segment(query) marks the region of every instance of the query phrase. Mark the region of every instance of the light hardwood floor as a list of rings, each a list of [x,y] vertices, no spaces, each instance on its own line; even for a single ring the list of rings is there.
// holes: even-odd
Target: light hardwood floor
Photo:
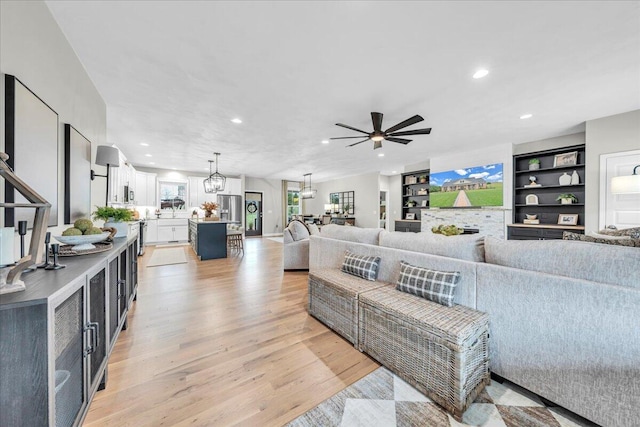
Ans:
[[[282,244],[268,239],[253,238],[245,240],[245,255],[199,262],[189,246],[183,246],[189,263],[154,267],[145,267],[154,249],[150,246],[140,259],[138,298],[128,316],[128,329],[121,332],[109,362],[107,388],[96,393],[84,424],[90,426],[226,426],[235,425],[258,426],[281,426],[376,369],[379,365],[306,313],[307,289],[307,272],[282,272]]]

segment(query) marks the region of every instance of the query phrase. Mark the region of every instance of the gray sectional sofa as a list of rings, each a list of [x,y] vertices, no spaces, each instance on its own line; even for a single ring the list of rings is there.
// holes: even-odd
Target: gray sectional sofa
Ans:
[[[461,272],[461,279],[456,290],[455,302],[488,313],[490,326],[490,367],[493,372],[602,426],[632,426],[640,424],[640,248],[571,241],[510,241],[474,235],[445,237],[428,233],[390,233],[384,230],[333,226],[324,226],[321,234],[310,236],[309,271],[313,273],[340,269],[346,249],[358,254],[381,256],[378,281],[395,283],[399,274],[401,260],[433,269]]]

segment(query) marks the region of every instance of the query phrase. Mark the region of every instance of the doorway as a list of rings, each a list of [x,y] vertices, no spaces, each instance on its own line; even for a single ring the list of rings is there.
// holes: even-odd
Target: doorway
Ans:
[[[387,229],[387,214],[386,210],[387,206],[387,191],[380,191],[379,200],[379,228]]]
[[[245,192],[245,221],[246,227],[245,234],[247,237],[258,236],[262,236],[263,220],[263,210],[262,193],[256,192]]]

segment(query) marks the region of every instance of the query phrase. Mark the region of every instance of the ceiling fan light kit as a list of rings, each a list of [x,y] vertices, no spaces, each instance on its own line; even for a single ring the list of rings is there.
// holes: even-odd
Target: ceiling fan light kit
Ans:
[[[382,141],[385,140],[406,145],[413,140],[410,139],[400,138],[397,136],[405,136],[430,134],[432,128],[417,129],[398,132],[399,130],[408,127],[425,119],[417,114],[412,117],[391,127],[382,132],[382,125],[383,113],[371,112],[373,127],[373,132],[368,132],[340,123],[336,123],[336,125],[345,128],[367,135],[365,139],[347,146],[351,147],[370,140],[374,141],[374,150],[382,147]],[[339,137],[329,138],[334,140],[341,139],[348,139],[361,138],[364,136],[353,136],[349,137]]]
[[[204,183],[205,193],[211,194],[216,193],[220,191],[224,191],[226,183],[226,177],[218,172],[218,158],[221,153],[213,153],[216,157],[216,169],[215,173],[211,173],[208,178],[204,180],[203,185]],[[209,160],[210,166],[210,172],[211,172],[211,166],[212,160]]]

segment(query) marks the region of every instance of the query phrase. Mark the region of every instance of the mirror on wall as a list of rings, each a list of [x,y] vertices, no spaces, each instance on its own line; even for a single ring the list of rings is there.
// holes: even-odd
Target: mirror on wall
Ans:
[[[353,215],[355,211],[354,204],[354,191],[347,191],[345,192],[338,192],[330,193],[330,204],[333,205],[332,210],[335,213]]]
[[[187,210],[187,205],[186,207],[188,192],[188,182],[176,180],[172,181],[158,180],[159,190],[160,210]]]

